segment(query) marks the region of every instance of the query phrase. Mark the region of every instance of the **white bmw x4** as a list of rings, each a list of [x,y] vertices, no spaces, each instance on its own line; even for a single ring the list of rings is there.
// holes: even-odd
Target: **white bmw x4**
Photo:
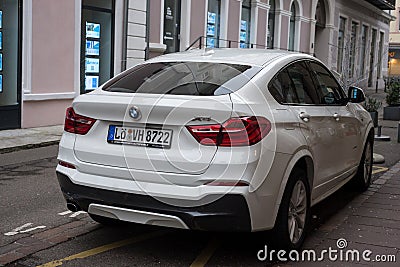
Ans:
[[[303,54],[271,50],[243,49],[215,49],[211,50],[195,50],[157,57],[136,66],[115,77],[91,93],[77,97],[66,113],[65,130],[60,143],[57,171],[58,179],[68,207],[72,210],[85,210],[94,220],[104,223],[114,220],[187,229],[219,231],[260,231],[274,229],[280,244],[288,248],[299,248],[304,240],[310,214],[310,207],[324,199],[350,180],[361,190],[368,188],[371,179],[373,140],[373,126],[370,116],[359,103],[365,100],[364,91],[355,87],[348,88],[347,95],[330,71],[316,58]]]

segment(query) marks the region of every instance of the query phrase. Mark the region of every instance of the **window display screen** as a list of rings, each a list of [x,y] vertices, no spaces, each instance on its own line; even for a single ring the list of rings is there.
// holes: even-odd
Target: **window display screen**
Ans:
[[[99,56],[100,52],[100,43],[101,42],[97,41],[86,40],[86,55],[88,55]]]
[[[85,68],[85,72],[88,73],[97,73],[99,72],[99,68],[100,60],[95,58],[86,58]]]
[[[86,22],[86,37],[89,38],[95,38],[99,39],[100,37],[100,24],[96,23]]]
[[[0,28],[2,28],[2,15],[3,13],[0,9]]]
[[[98,88],[99,84],[99,76],[85,76],[85,86],[86,90],[93,90]]]
[[[0,74],[0,93],[4,92],[3,91],[2,80],[3,82],[3,76],[4,75]]]

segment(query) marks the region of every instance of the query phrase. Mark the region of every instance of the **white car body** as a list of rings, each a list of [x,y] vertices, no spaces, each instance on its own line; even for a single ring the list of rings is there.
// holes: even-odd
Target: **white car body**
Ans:
[[[64,132],[60,143],[58,173],[62,190],[67,201],[92,214],[126,221],[189,229],[255,231],[272,229],[275,225],[282,198],[290,175],[295,166],[304,168],[310,187],[310,202],[311,206],[326,198],[351,179],[356,173],[362,157],[364,147],[373,128],[370,116],[360,104],[348,102],[342,105],[300,105],[280,104],[268,90],[268,86],[279,70],[297,61],[320,62],[316,59],[304,54],[267,50],[216,49],[211,51],[197,50],[167,55],[148,60],[145,64],[164,62],[194,62],[223,63],[256,66],[260,70],[244,86],[232,93],[215,96],[148,94],[104,91],[104,87],[129,74],[129,69],[91,93],[77,97],[73,103],[73,109],[77,114],[97,120],[86,135]],[[231,117],[255,116],[266,118],[271,122],[271,131],[255,145],[230,147],[202,145],[195,139],[185,126],[212,123],[222,124]],[[107,132],[110,125],[129,127],[153,127],[172,131],[171,148],[161,148],[107,143]],[[132,106],[140,110],[142,117],[134,121],[129,113]],[[101,196],[100,200],[96,198],[96,191]],[[238,222],[246,217],[247,222]],[[160,210],[155,202],[161,203]]]

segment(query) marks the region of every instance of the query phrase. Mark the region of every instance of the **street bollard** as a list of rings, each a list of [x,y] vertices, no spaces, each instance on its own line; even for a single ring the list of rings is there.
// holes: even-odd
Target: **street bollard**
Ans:
[[[400,143],[400,122],[399,120],[398,129],[398,137],[397,142]]]
[[[378,126],[378,131],[377,136],[380,137],[381,135],[382,130],[382,126]]]

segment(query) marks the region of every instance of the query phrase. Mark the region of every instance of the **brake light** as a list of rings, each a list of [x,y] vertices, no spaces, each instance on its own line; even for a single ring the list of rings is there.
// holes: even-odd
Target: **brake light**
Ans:
[[[64,130],[71,133],[83,135],[87,134],[87,133],[91,128],[95,122],[96,120],[91,118],[80,115],[75,113],[74,109],[70,106],[66,111]]]
[[[195,138],[198,142],[204,145],[214,145],[227,147],[238,146],[246,146],[256,144],[266,136],[271,131],[271,124],[269,120],[263,117],[250,116],[252,117],[246,117],[232,118],[223,123],[223,124],[187,126],[188,130]]]

